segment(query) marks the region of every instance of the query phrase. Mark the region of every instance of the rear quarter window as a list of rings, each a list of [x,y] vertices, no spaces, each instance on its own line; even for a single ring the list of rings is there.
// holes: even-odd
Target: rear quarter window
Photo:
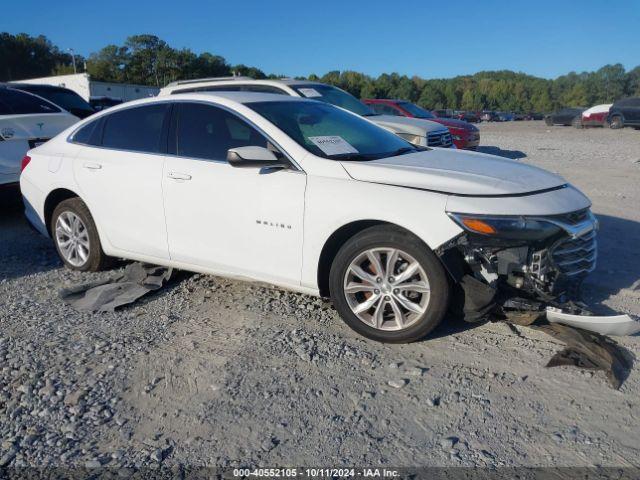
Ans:
[[[102,120],[100,119],[90,122],[79,129],[73,134],[71,141],[74,143],[89,145],[99,145],[99,139],[97,134],[98,126]]]

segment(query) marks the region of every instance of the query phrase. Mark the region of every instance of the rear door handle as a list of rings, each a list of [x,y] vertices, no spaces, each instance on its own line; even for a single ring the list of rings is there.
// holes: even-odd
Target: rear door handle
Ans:
[[[87,162],[86,161],[83,165],[84,168],[92,170],[97,170],[102,169],[102,165],[97,163]]]
[[[169,178],[177,180],[191,180],[192,176],[190,175],[177,172],[169,172],[167,175]]]

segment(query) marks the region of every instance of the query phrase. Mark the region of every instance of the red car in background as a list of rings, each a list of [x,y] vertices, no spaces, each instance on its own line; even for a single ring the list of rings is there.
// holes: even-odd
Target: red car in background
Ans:
[[[582,112],[581,122],[576,123],[576,127],[603,127],[607,125],[607,121],[610,109],[613,104],[600,104],[592,107]]]
[[[460,149],[475,150],[480,142],[480,134],[478,128],[467,122],[451,118],[447,118],[437,117],[430,112],[412,103],[403,100],[381,99],[363,99],[362,101],[373,109],[376,113],[426,119],[445,125],[451,132],[455,146]]]

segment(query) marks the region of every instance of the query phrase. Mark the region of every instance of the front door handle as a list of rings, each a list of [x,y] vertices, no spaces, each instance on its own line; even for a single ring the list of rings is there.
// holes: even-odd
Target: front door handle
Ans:
[[[85,162],[83,165],[84,168],[92,170],[97,170],[102,169],[102,165],[97,163],[89,162]]]
[[[190,175],[177,172],[169,172],[167,175],[169,178],[177,180],[191,180],[192,176]]]

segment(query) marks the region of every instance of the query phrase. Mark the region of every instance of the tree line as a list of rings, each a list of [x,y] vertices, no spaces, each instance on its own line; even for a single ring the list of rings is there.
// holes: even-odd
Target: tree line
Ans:
[[[311,74],[308,78],[340,87],[360,98],[372,97],[405,99],[430,109],[481,110],[485,109],[520,112],[548,112],[564,106],[589,106],[601,103],[609,103],[627,96],[640,96],[640,65],[627,72],[621,64],[605,65],[596,71],[578,73],[572,72],[554,79],[546,79],[508,70],[490,71],[444,79],[426,79],[391,73],[374,77],[354,71],[333,71],[320,76]],[[260,79],[283,77],[276,74],[267,74],[258,68],[241,64],[231,65],[221,56],[206,52],[197,54],[187,48],[175,49],[156,36],[144,34],[128,37],[123,45],[108,45],[85,58],[75,54],[78,72],[88,72],[94,80],[147,85],[161,87],[174,80],[222,76],[237,74]],[[0,81],[16,80],[53,75],[73,73],[73,63],[71,54],[52,44],[45,36],[14,35],[0,32]]]

